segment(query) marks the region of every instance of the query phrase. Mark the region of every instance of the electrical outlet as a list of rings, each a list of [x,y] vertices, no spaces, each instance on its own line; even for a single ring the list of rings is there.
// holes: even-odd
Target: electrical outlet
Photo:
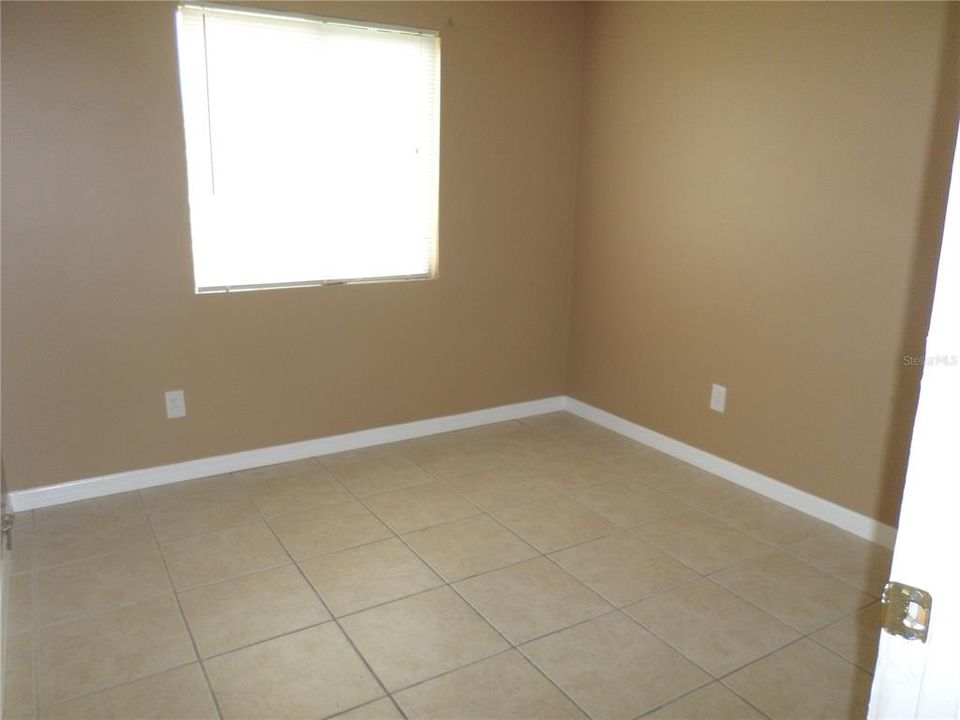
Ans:
[[[186,410],[184,393],[183,389],[165,392],[166,410],[167,419],[181,418],[186,416]]]
[[[709,405],[711,410],[721,413],[725,413],[725,408],[727,389],[726,387],[717,384],[713,384],[711,390],[710,401]]]

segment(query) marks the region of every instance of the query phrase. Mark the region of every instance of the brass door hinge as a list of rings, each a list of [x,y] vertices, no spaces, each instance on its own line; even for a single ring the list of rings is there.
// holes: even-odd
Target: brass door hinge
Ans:
[[[12,551],[12,533],[14,522],[14,515],[11,513],[3,513],[0,517],[0,534],[2,534],[6,551]]]
[[[932,596],[926,591],[900,583],[891,581],[886,584],[882,597],[882,629],[891,634],[903,637],[909,640],[919,640],[926,643],[932,603]]]

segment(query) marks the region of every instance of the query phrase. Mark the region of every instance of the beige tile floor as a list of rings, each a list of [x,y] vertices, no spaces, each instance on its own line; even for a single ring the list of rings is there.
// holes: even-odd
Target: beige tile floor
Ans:
[[[883,549],[563,412],[332,456],[328,456],[20,514],[14,539],[5,718],[96,720],[236,718],[484,718],[836,719],[863,717],[875,658],[880,594],[891,556]]]

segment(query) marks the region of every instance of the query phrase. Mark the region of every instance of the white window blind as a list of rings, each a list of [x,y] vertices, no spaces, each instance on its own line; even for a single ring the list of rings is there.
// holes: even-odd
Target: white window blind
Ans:
[[[344,281],[430,277],[436,265],[439,133],[439,39],[435,32],[364,25],[356,23],[228,8],[182,5],[178,14],[178,43],[186,141],[191,228],[197,292],[235,290]]]

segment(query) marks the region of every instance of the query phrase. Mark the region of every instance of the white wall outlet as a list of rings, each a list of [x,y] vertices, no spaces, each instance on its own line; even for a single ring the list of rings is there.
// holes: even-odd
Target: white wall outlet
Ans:
[[[166,415],[168,419],[182,418],[186,416],[186,410],[184,393],[183,389],[165,392],[166,410]]]
[[[725,413],[725,407],[727,391],[727,387],[716,384],[713,384],[711,390],[710,401],[709,405],[711,410],[721,413]]]

